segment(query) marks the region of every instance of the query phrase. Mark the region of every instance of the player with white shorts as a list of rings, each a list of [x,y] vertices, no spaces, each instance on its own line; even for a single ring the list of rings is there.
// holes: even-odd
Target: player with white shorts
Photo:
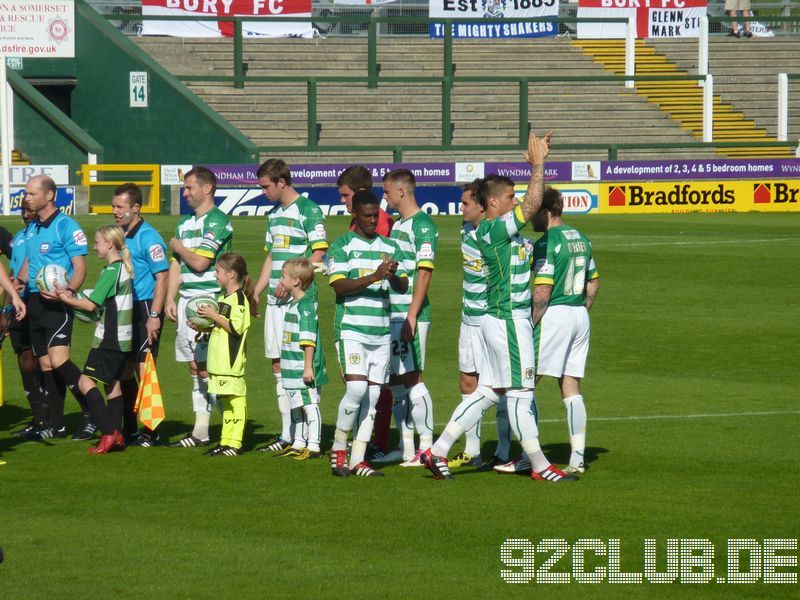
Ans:
[[[390,206],[400,212],[400,218],[393,226],[390,237],[400,248],[398,259],[409,277],[408,290],[404,293],[392,292],[391,297],[391,346],[392,354],[390,383],[393,397],[392,411],[400,440],[399,448],[374,461],[382,463],[402,461],[403,467],[420,467],[419,455],[433,443],[433,408],[431,396],[423,380],[427,337],[431,320],[430,306],[427,294],[433,271],[438,241],[438,231],[430,216],[421,209],[415,199],[415,178],[410,170],[399,168],[384,175],[384,197]],[[419,436],[419,450],[415,451],[414,437],[415,429]]]
[[[475,237],[476,228],[485,217],[485,207],[476,195],[481,180],[477,179],[462,187],[461,208],[464,221],[462,225],[461,240],[463,280],[462,289],[462,311],[459,335],[459,349],[460,391],[463,402],[477,389],[480,380],[482,385],[491,388],[486,360],[487,349],[480,328],[480,323],[487,310],[488,288],[484,262]],[[504,464],[508,459],[510,440],[506,402],[501,400],[497,405],[497,417],[498,443],[491,462],[484,463],[480,452],[482,418],[477,424],[466,431],[464,451],[449,459],[449,468],[464,467],[475,467],[480,471],[489,470],[496,464]]]
[[[177,304],[176,317],[177,315],[177,325],[175,341],[175,358],[176,362],[206,362],[207,358],[208,340],[208,334],[199,332],[195,329],[190,328],[186,316],[186,306],[188,302],[188,298],[180,297]]]
[[[188,363],[192,382],[192,399],[195,421],[192,432],[170,445],[174,447],[193,447],[210,443],[209,427],[214,398],[208,396],[207,339],[187,327],[185,316],[186,302],[191,298],[204,295],[216,297],[221,288],[215,276],[216,259],[232,248],[233,228],[229,217],[215,205],[214,198],[217,182],[215,174],[205,167],[199,166],[187,172],[184,178],[184,196],[193,213],[182,217],[169,244],[172,255],[169,267],[165,314],[171,320],[177,322],[178,328],[175,344],[176,360]],[[179,303],[175,302],[176,293],[180,295]]]
[[[544,181],[544,159],[549,151],[549,134],[542,140],[530,134],[526,156],[531,165],[531,177],[521,206],[516,200],[513,180],[492,174],[481,181],[476,194],[485,206],[486,218],[478,225],[475,236],[486,266],[488,287],[487,313],[480,322],[485,341],[492,388],[480,385],[477,390],[459,405],[436,443],[420,459],[438,480],[453,478],[448,465],[447,453],[459,436],[479,421],[484,411],[499,402],[499,395],[505,391],[511,427],[534,466],[532,479],[554,482],[576,480],[551,464],[542,451],[539,443],[534,394],[535,376],[535,358],[533,352],[530,281],[532,249],[519,232],[540,208]]]
[[[264,330],[265,356],[271,360],[278,406],[281,419],[281,433],[258,451],[283,452],[292,445],[292,425],[290,404],[282,383],[280,360],[284,318],[290,297],[280,282],[283,266],[286,261],[296,258],[305,258],[314,263],[320,263],[328,247],[324,220],[324,216],[318,206],[306,196],[298,193],[292,186],[291,172],[287,164],[281,159],[270,159],[261,164],[257,172],[258,182],[266,198],[278,206],[268,215],[264,249],[267,254],[254,288],[255,297],[260,299],[262,292],[267,291],[267,303]],[[313,282],[308,294],[316,301],[317,287]]]
[[[583,473],[586,467],[585,454],[585,442],[587,417],[584,399],[580,390],[580,382],[584,374],[590,339],[589,311],[596,297],[599,280],[590,242],[582,233],[564,224],[562,220],[563,201],[560,192],[549,187],[544,194],[541,208],[534,217],[534,229],[545,233],[534,245],[534,307],[533,316],[539,377],[545,375],[557,378],[567,413],[571,449],[570,464],[565,470],[572,473]]]
[[[381,389],[388,379],[390,352],[389,289],[402,292],[408,288],[408,276],[394,257],[399,254],[399,248],[392,240],[378,236],[375,230],[378,220],[378,200],[371,191],[363,190],[355,194],[352,201],[355,229],[333,242],[330,248],[328,262],[330,284],[337,296],[336,324],[338,360],[345,380],[345,394],[340,401],[333,444],[330,455],[331,469],[334,476],[343,477],[354,475],[367,477],[381,475],[365,459],[366,449],[372,434],[377,402]],[[355,432],[349,463],[347,459],[347,441],[354,428]]]
[[[583,378],[588,354],[590,337],[590,324],[588,312],[585,306],[555,305],[548,308],[535,331],[535,341],[537,361],[537,375],[560,378],[564,375],[579,379]]]

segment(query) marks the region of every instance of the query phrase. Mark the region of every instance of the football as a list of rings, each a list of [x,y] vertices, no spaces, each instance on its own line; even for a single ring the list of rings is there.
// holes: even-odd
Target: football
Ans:
[[[73,309],[75,317],[79,320],[86,323],[92,323],[98,321],[100,318],[100,308],[95,306],[95,309],[91,311],[87,311],[80,309]],[[82,299],[88,299],[94,289],[89,288],[84,290],[78,291],[74,296],[75,298]]]
[[[207,331],[214,327],[214,321],[205,317],[201,317],[198,313],[198,308],[202,305],[211,305],[217,310],[219,309],[217,301],[213,297],[207,296],[197,296],[188,300],[185,310],[185,315],[188,321],[192,323],[197,330],[203,331]]]
[[[48,264],[41,268],[36,277],[35,282],[40,291],[45,291],[52,292],[59,288],[66,288],[69,283],[66,270],[61,266],[57,264]]]

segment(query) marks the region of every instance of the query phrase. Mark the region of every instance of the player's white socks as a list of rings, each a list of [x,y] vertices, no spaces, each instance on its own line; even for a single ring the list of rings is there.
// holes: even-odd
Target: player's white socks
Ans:
[[[507,396],[507,407],[510,427],[513,432],[521,442],[532,439],[538,439],[539,435],[537,423],[534,415],[536,411],[535,404],[534,394],[532,390],[510,390]]]
[[[307,446],[310,451],[315,452],[320,452],[321,429],[322,425],[320,409],[318,404],[311,404],[303,407],[304,415],[305,428],[307,432]]]
[[[208,382],[208,378],[201,378],[197,375],[192,375],[192,396],[193,408],[195,415],[195,422],[192,433],[193,436],[201,440],[206,440],[209,436],[210,413],[207,395]]]
[[[368,397],[368,383],[365,381],[346,381],[346,386],[345,393],[340,402],[338,410],[336,428],[340,431],[345,432],[345,444],[347,439],[347,435],[355,428],[356,423],[363,399]],[[334,447],[335,450],[344,449]]]
[[[209,412],[207,409],[207,399],[203,389],[201,390],[200,376],[196,375],[192,375],[192,393],[191,391],[192,398],[193,410],[195,413],[202,412]]]
[[[456,408],[450,421],[431,449],[432,454],[438,456],[447,456],[453,444],[466,430],[476,425],[481,419],[485,410],[497,403],[499,398],[492,390],[484,386],[480,386],[476,391],[469,395]]]
[[[292,442],[291,423],[291,408],[288,396],[282,386],[282,375],[279,373],[273,373],[275,377],[276,381],[275,389],[276,393],[278,407],[281,417],[281,422],[282,426],[280,438],[287,442]]]
[[[511,438],[511,434],[507,404],[507,400],[504,396],[500,400],[496,408],[497,446],[495,450],[494,455],[502,459],[507,460],[510,452]]]
[[[355,468],[358,464],[364,461],[367,446],[367,442],[354,440],[352,445],[349,466],[351,470]]]
[[[426,386],[422,381],[411,387],[408,392],[411,405],[411,413],[415,428],[420,438],[419,449],[423,451],[431,447],[433,440],[433,412],[432,399]]]
[[[578,467],[584,462],[585,444],[585,435],[587,419],[587,415],[584,400],[582,395],[575,395],[563,399],[567,412],[567,421],[570,435],[571,455],[569,464],[574,467]]]
[[[410,402],[408,396],[408,389],[404,384],[390,386],[393,398],[392,411],[396,427],[398,431],[400,441],[400,445],[405,461],[411,458],[415,455],[414,432],[410,412]]]
[[[334,441],[331,448],[333,451],[346,450],[347,446],[347,442],[349,435],[349,431],[343,431],[337,428],[334,434]]]
[[[531,462],[534,471],[539,472],[547,468],[551,464],[542,451],[540,445],[538,437],[537,412],[535,397],[533,390],[511,390],[507,400],[507,405],[510,428],[519,439],[523,450]]]
[[[353,439],[367,444],[371,439],[373,430],[376,411],[376,407],[380,394],[380,386],[376,385],[370,385],[366,396],[362,398],[361,411],[359,419],[358,430]]]
[[[529,439],[521,442],[521,446],[531,463],[534,471],[538,473],[548,468],[551,464],[542,451],[539,442],[538,438],[534,439]]]
[[[472,427],[465,432],[465,447],[464,452],[471,457],[478,456],[480,452],[481,425],[482,419]],[[462,394],[462,403],[467,400],[470,394]]]
[[[194,437],[200,440],[205,440],[209,438],[210,413],[204,410],[200,411],[195,411],[195,422],[192,434]]]
[[[304,415],[302,407],[292,408],[290,415],[291,417],[291,433],[292,447],[298,449],[302,449],[306,447],[306,435],[304,431]]]

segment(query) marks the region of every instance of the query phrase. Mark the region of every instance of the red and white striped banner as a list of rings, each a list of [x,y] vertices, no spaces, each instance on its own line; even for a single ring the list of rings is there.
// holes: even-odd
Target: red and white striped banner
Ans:
[[[259,21],[259,17],[292,17],[311,16],[312,8],[312,0],[142,0],[142,15],[173,16],[234,16],[255,18],[243,23],[243,36],[248,37],[313,37],[313,28],[311,22],[294,22],[282,23],[274,21]],[[164,21],[144,20],[142,35],[163,35],[181,37],[228,37],[233,36],[233,22],[193,21]]]
[[[634,31],[636,38],[699,37],[700,18],[706,14],[708,0],[579,0],[578,18],[633,18]],[[625,37],[626,25],[622,23],[578,23],[578,38],[612,39]]]

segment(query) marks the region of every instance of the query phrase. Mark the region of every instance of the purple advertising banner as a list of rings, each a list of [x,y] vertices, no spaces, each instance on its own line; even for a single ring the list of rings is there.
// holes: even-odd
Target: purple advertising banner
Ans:
[[[551,182],[575,182],[628,181],[710,179],[800,178],[800,159],[708,159],[702,160],[641,161],[594,161],[550,162],[545,165],[545,180]],[[474,178],[494,174],[505,176],[518,183],[526,183],[530,177],[530,166],[523,162],[475,162],[471,163],[415,163],[401,164],[385,163],[364,165],[370,170],[376,183],[390,170],[400,167],[411,169],[420,184],[452,184],[468,182]],[[312,186],[335,186],[338,177],[348,164],[305,164],[291,166],[293,185]],[[208,165],[218,178],[220,186],[257,185],[256,171],[258,165]]]
[[[455,163],[419,163],[397,164],[386,163],[384,164],[365,164],[372,174],[374,180],[379,183],[386,173],[400,167],[410,169],[419,183],[455,183]],[[300,165],[290,165],[293,185],[330,185],[335,186],[339,175],[351,164],[302,164]],[[257,185],[256,171],[259,165],[205,165],[217,175],[220,185]]]
[[[601,181],[621,181],[691,179],[742,179],[765,178],[800,178],[800,160],[794,159],[708,159],[704,160],[641,161],[618,161],[601,163],[602,172]]]
[[[529,163],[520,162],[518,163],[511,162],[485,162],[484,171],[486,175],[493,174],[501,175],[509,178],[517,182],[526,182],[530,179],[531,171]],[[568,162],[550,162],[545,164],[545,181],[572,181],[572,163]]]

